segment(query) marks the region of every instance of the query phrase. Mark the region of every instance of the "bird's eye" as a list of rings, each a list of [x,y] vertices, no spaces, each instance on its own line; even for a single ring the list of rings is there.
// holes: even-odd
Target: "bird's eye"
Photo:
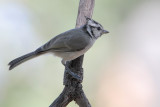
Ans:
[[[99,28],[98,26],[97,30],[101,30],[100,26]]]

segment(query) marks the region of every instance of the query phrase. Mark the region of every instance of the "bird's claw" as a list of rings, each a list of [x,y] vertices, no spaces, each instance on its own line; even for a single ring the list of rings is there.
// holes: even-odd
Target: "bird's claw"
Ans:
[[[79,81],[80,83],[82,80],[82,78],[76,74],[77,73],[72,72],[70,68],[66,67],[67,68],[66,72],[70,75],[73,76],[71,77]]]

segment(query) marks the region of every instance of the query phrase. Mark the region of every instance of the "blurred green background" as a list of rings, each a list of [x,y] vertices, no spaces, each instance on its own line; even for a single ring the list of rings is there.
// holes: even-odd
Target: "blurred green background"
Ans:
[[[93,19],[101,23],[110,33],[101,37],[85,55],[83,66],[84,68],[84,75],[83,88],[89,100],[93,107],[160,107],[160,92],[159,94],[160,86],[160,0],[95,0],[95,6],[93,15]],[[56,99],[63,89],[63,79],[64,67],[61,63],[60,59],[50,54],[41,56],[27,62],[17,67],[11,71],[8,71],[7,63],[15,58],[32,51],[46,42],[56,35],[75,27],[77,15],[79,0],[0,0],[0,51],[1,49],[0,58],[0,107],[47,107]],[[79,107],[73,102],[68,105],[68,107]]]

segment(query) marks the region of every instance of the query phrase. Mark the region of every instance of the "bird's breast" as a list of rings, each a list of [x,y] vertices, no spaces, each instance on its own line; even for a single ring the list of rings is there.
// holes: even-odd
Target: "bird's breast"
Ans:
[[[68,61],[75,59],[80,56],[87,52],[93,45],[95,41],[91,41],[85,48],[79,51],[69,52],[55,52],[54,54],[57,56],[62,58],[63,60]]]

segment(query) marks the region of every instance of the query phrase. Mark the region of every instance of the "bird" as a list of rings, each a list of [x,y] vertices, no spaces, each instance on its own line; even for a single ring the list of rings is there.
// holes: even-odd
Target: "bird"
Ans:
[[[69,30],[54,37],[46,43],[32,52],[29,53],[15,59],[10,62],[9,63],[9,70],[11,70],[24,62],[39,56],[44,54],[47,53],[53,53],[54,55],[59,57],[62,58],[62,63],[65,67],[67,61],[70,61],[75,59],[84,54],[92,47],[96,40],[104,34],[109,33],[109,31],[105,30],[101,24],[92,19],[88,17],[86,17],[86,23],[78,28],[76,28]]]

